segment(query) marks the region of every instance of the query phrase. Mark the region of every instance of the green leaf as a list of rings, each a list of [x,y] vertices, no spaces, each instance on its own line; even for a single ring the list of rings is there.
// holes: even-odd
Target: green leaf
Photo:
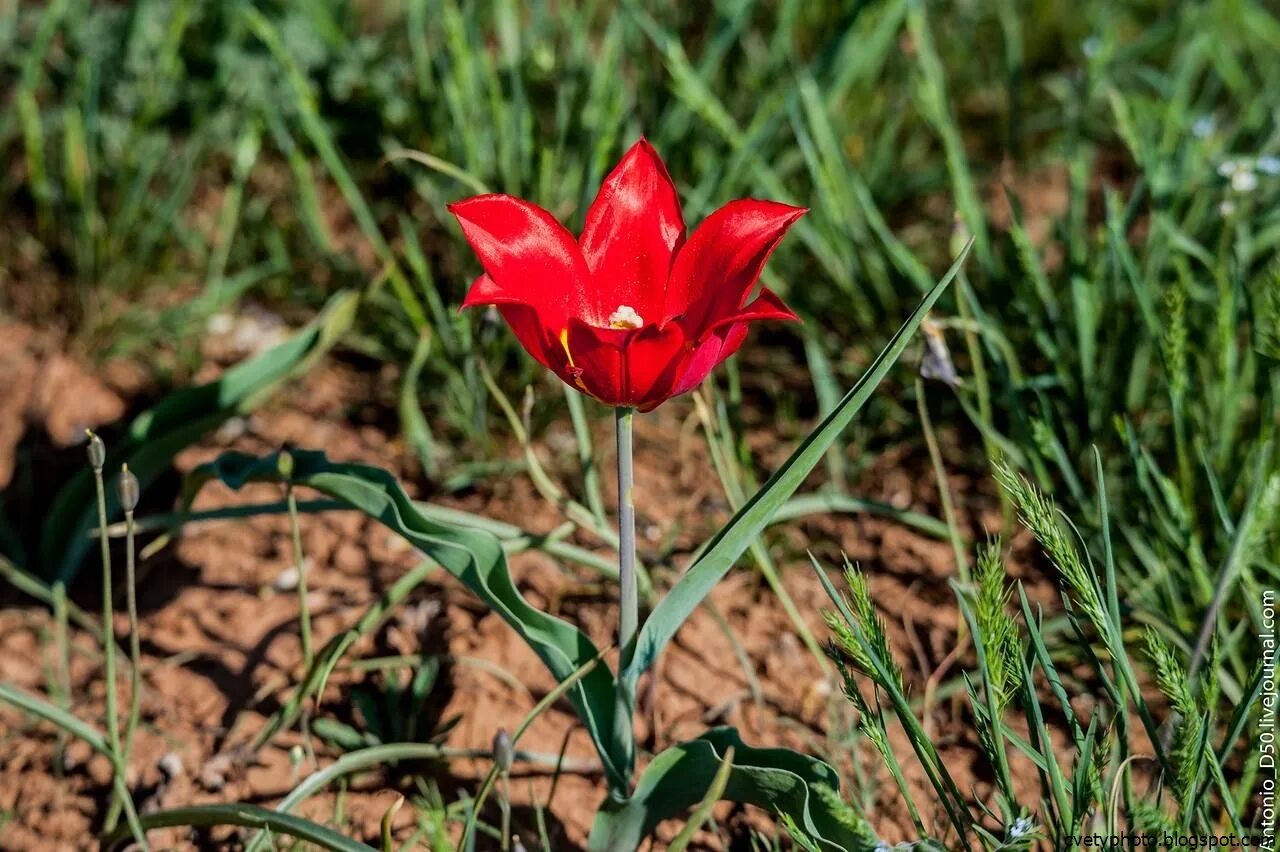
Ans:
[[[394,531],[465,584],[487,606],[502,617],[540,657],[558,682],[563,682],[601,655],[590,639],[577,628],[530,605],[519,592],[510,575],[502,543],[491,533],[441,523],[419,509],[389,472],[369,465],[331,463],[322,452],[294,450],[291,484],[315,490],[373,518]],[[595,744],[612,784],[626,783],[625,769],[610,745],[614,708],[614,680],[607,667],[595,666],[574,687],[569,696]],[[237,490],[248,482],[283,482],[276,455],[261,457],[229,452],[190,473],[184,497],[186,505],[205,482],[216,479]]]
[[[173,456],[232,417],[245,414],[258,406],[289,377],[305,371],[340,338],[353,322],[359,296],[340,291],[311,323],[282,343],[227,370],[218,380],[174,393],[132,421],[124,439],[109,451],[105,470],[116,472],[125,461],[144,489],[170,467]],[[42,531],[42,572],[46,576],[69,581],[78,570],[87,551],[94,543],[89,534],[96,522],[92,473],[86,469],[58,494]],[[115,487],[106,487],[108,518],[119,512]]]
[[[659,822],[681,815],[701,802],[722,768],[729,749],[733,748],[733,761],[721,799],[758,806],[774,814],[789,815],[821,849],[842,852],[872,848],[874,841],[844,820],[818,790],[836,791],[839,784],[838,775],[827,763],[784,748],[753,748],[743,743],[736,729],[714,728],[695,740],[668,748],[652,760],[641,777],[631,798],[621,801],[610,798],[597,815],[588,843],[589,852],[636,849]]]
[[[654,609],[644,624],[632,649],[624,649],[624,664],[620,680],[627,702],[633,704],[635,687],[641,673],[650,667],[664,646],[715,585],[729,570],[822,459],[823,455],[866,402],[900,355],[923,319],[961,268],[972,245],[972,238],[941,281],[932,288],[855,385],[774,474],[767,483],[746,502],[730,522],[713,537],[697,560]]]
[[[731,745],[726,751],[716,775],[698,807],[669,847],[667,852],[684,852],[699,829],[712,818],[714,806],[724,794],[733,769],[734,749]]]
[[[234,825],[268,830],[274,834],[297,838],[333,852],[371,852],[373,848],[341,835],[326,827],[293,815],[269,810],[256,805],[238,803],[198,805],[161,811],[145,815],[140,820],[144,829],[185,826],[207,827],[225,825]],[[123,833],[117,832],[112,839],[123,840]],[[107,849],[116,848],[109,842],[103,845]]]
[[[65,731],[88,743],[95,751],[110,756],[111,752],[105,736],[90,724],[85,722],[66,710],[53,704],[39,696],[11,684],[0,682],[0,701],[17,708],[29,714],[48,721]]]

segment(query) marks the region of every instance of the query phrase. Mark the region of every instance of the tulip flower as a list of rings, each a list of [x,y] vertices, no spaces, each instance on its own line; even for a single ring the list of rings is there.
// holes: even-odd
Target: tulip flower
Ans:
[[[484,269],[469,291],[463,306],[495,305],[528,353],[572,387],[608,405],[647,411],[697,386],[741,345],[751,322],[798,319],[767,287],[752,298],[763,266],[790,226],[807,211],[782,203],[747,199],[732,201],[707,217],[688,238],[677,192],[659,155],[644,138],[633,146],[606,179],[588,211],[583,232],[578,240],[545,209],[509,195],[487,194],[449,205]]]
[[[740,347],[752,321],[799,319],[771,290],[756,287],[764,265],[789,228],[807,210],[776,202],[745,199],[732,201],[707,217],[688,237],[677,192],[657,151],[642,137],[609,174],[587,212],[584,230],[577,239],[544,208],[506,194],[484,194],[449,206],[485,271],[473,284],[462,307],[489,305],[497,307],[526,351],[570,386],[615,408],[617,444],[620,608],[618,642],[627,654],[638,626],[632,455],[634,410],[649,411],[668,399],[692,390]]]

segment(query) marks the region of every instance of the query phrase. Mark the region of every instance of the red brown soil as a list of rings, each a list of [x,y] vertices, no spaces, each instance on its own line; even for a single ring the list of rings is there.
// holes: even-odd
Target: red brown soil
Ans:
[[[275,588],[291,563],[288,520],[279,516],[194,525],[142,567],[143,720],[128,781],[144,811],[200,802],[277,803],[312,767],[290,763],[298,732],[283,732],[242,767],[222,756],[255,735],[298,678],[300,663],[297,594]],[[731,628],[732,641],[704,608],[686,624],[660,663],[651,705],[637,724],[645,747],[655,751],[721,723],[738,726],[747,742],[820,752],[847,769],[851,714],[828,667],[812,657],[750,560],[744,559],[709,599]],[[887,520],[866,516],[824,516],[776,527],[767,533],[785,584],[815,636],[826,636],[820,613],[827,602],[804,553],[807,547],[832,566],[842,550],[865,569],[915,694],[932,694],[926,683],[955,650],[958,615],[948,580],[955,573],[950,546]],[[443,572],[436,573],[378,631],[349,650],[346,660],[393,654],[437,654],[446,660],[437,719],[459,718],[444,740],[450,746],[487,748],[498,728],[512,729],[554,682],[511,630]],[[428,493],[402,442],[382,429],[388,381],[332,362],[301,379],[264,409],[180,455],[183,471],[229,448],[268,453],[285,443],[325,449],[331,458],[384,465]],[[69,744],[59,766],[56,729],[0,708],[0,848],[19,850],[94,849],[109,789],[108,762],[77,741]],[[671,567],[683,568],[693,547],[730,515],[686,399],[638,420],[637,496],[642,557],[674,541]],[[0,399],[0,475],[24,433],[45,430],[56,443],[119,416],[132,388],[92,375],[18,326],[0,336],[0,381],[16,391]],[[415,555],[393,534],[353,513],[333,513],[302,518],[316,647],[355,622],[378,593],[415,564]],[[580,848],[604,789],[598,776],[566,774],[554,786],[547,769],[517,767],[512,787],[515,826],[536,849],[535,805],[545,806],[554,849]],[[575,620],[602,646],[610,643],[611,591],[589,572],[533,552],[514,556],[511,569],[529,602]],[[43,694],[54,666],[51,619],[43,608],[13,594],[0,612],[0,679]],[[522,475],[495,478],[439,502],[546,533],[564,521]],[[935,482],[918,451],[887,451],[855,479],[858,495],[939,515]],[[931,700],[927,723],[961,789],[986,797],[991,776],[976,746],[972,722],[957,699]],[[405,772],[372,772],[353,777],[342,801],[341,831],[376,845],[378,823],[398,791],[419,795]],[[519,747],[555,755],[566,741],[569,758],[591,762],[591,744],[563,702],[538,718]],[[104,688],[99,656],[89,634],[75,630],[72,678],[75,711],[101,728]],[[907,840],[911,827],[889,778],[867,752],[869,815],[886,841]],[[962,525],[977,536],[1001,526],[992,490],[986,481],[955,475],[950,482]],[[460,760],[421,770],[449,801],[475,791],[488,766],[483,760]],[[570,432],[558,422],[538,443],[539,454],[562,484],[577,483]],[[315,716],[352,720],[349,690],[377,676],[338,667]],[[156,848],[227,848],[235,835],[225,830],[198,836],[174,830],[154,833]],[[236,494],[213,485],[198,500],[199,508],[281,499],[274,486],[256,486]],[[773,466],[795,441],[760,429],[748,436],[762,467]],[[332,823],[339,799],[332,789],[306,802],[302,815]],[[94,611],[94,559],[76,599]],[[762,815],[731,814],[722,806],[724,825],[767,825]],[[394,823],[401,841],[413,832],[414,808],[404,807]],[[920,802],[930,801],[921,772],[903,760]],[[739,663],[733,643],[740,644],[760,685],[758,696]],[[725,849],[721,839],[703,831],[697,849]],[[1014,563],[1029,565],[1027,540],[1017,538]],[[598,447],[608,447],[608,425],[601,417]],[[909,755],[905,738],[892,729],[900,755]],[[1034,578],[1037,597],[1051,594],[1044,579]],[[176,760],[181,770],[169,778],[160,767]],[[1035,774],[1023,766],[1019,774],[1033,790]],[[513,445],[496,453],[515,460]],[[585,533],[577,543],[599,548]],[[320,748],[322,764],[336,756]]]

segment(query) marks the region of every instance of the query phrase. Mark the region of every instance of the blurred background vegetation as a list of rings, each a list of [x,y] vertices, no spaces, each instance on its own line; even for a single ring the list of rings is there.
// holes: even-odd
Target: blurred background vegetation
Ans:
[[[476,269],[443,205],[479,191],[502,191],[539,201],[576,229],[607,167],[641,133],[653,140],[678,181],[691,223],[733,196],[764,196],[813,208],[771,262],[766,280],[806,317],[804,327],[768,331],[768,375],[727,373],[730,415],[760,421],[741,401],[768,395],[785,437],[848,386],[968,235],[976,239],[971,261],[934,320],[962,378],[958,387],[901,383],[878,400],[827,467],[832,489],[851,483],[879,446],[922,442],[918,404],[970,452],[948,462],[978,470],[1001,458],[1058,498],[1094,549],[1100,539],[1099,485],[1105,473],[1124,606],[1190,659],[1206,613],[1222,606],[1222,691],[1238,698],[1251,666],[1257,586],[1280,584],[1274,531],[1280,498],[1274,443],[1280,387],[1280,19],[1261,1],[1119,2],[1096,0],[817,3],[792,1],[518,3],[513,0],[299,0],[293,3],[50,0],[47,4],[0,0],[0,309],[33,324],[64,329],[88,359],[136,355],[174,385],[190,377],[209,317],[257,304],[301,324],[341,287],[363,292],[358,324],[343,346],[360,357],[404,367],[407,421],[432,473],[443,457],[481,457],[495,416],[477,364],[499,367],[504,388],[541,381],[535,424],[560,415],[562,400],[498,324],[455,310]]]

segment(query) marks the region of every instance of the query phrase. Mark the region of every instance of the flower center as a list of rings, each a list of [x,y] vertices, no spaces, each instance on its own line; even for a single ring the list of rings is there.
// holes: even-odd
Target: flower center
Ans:
[[[642,327],[644,323],[643,318],[631,306],[625,305],[620,305],[608,318],[609,327],[617,329],[637,329]]]

